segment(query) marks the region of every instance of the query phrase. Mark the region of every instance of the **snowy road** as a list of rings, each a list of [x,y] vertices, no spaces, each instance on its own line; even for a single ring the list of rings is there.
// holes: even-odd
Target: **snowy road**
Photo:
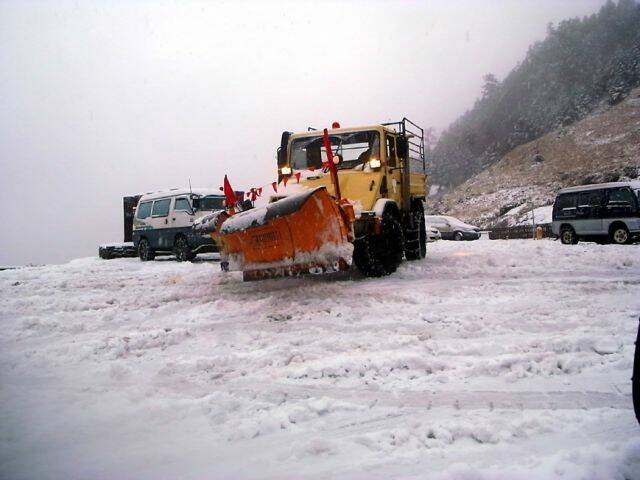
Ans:
[[[174,479],[227,478],[640,479],[640,429],[633,415],[630,392],[633,347],[640,309],[640,246],[561,245],[558,241],[515,241],[440,242],[430,245],[426,261],[404,264],[395,275],[380,280],[343,275],[242,283],[239,274],[222,274],[216,261],[180,264],[170,259],[144,264],[135,259],[112,260],[80,259],[66,265],[0,271],[0,479]]]

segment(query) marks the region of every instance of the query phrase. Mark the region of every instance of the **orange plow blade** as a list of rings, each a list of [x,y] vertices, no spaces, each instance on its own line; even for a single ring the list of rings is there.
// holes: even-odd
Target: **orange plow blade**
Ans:
[[[347,269],[352,258],[352,224],[354,217],[352,205],[344,202],[338,204],[328,193],[324,186],[313,190],[290,196],[263,207],[241,212],[227,219],[211,234],[220,246],[225,260],[229,262],[230,269],[243,271],[244,279],[248,280]]]

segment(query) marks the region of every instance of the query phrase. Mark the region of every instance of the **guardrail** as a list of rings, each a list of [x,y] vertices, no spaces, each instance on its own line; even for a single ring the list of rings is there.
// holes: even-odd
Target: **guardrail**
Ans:
[[[489,239],[493,240],[498,239],[534,239],[534,229],[532,225],[522,225],[524,226],[505,227],[490,229],[489,232]],[[553,238],[554,236],[552,233],[550,224],[545,224],[536,226],[542,228],[542,238]]]

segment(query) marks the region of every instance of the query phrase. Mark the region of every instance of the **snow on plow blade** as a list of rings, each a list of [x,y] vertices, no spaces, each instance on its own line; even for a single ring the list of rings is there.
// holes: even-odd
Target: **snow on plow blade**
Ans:
[[[241,270],[245,280],[249,280],[348,269],[354,248],[351,243],[352,237],[353,208],[347,202],[339,206],[323,186],[313,190],[290,196],[263,207],[242,212],[226,219],[212,236],[219,244],[231,270]]]

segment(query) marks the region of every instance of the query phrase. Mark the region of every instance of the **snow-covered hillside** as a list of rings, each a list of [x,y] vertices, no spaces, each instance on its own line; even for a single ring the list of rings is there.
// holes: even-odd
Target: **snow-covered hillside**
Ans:
[[[470,223],[484,227],[513,225],[512,218],[503,214],[518,207],[526,214],[532,204],[538,207],[552,204],[559,188],[583,184],[640,178],[640,88],[636,88],[619,104],[612,107],[606,103],[584,119],[569,126],[558,129],[528,143],[515,148],[489,167],[448,192],[434,188],[435,194],[427,200],[429,212],[456,216]]]
[[[394,276],[366,280],[354,274],[242,283],[239,274],[221,274],[217,262],[180,263],[167,259],[144,264],[135,259],[80,259],[64,265],[0,271],[0,421],[0,479],[212,479],[217,478],[633,479],[640,479],[640,430],[633,415],[630,392],[633,347],[640,309],[640,246],[563,245],[552,240],[492,241],[431,243],[426,261],[404,264]]]

